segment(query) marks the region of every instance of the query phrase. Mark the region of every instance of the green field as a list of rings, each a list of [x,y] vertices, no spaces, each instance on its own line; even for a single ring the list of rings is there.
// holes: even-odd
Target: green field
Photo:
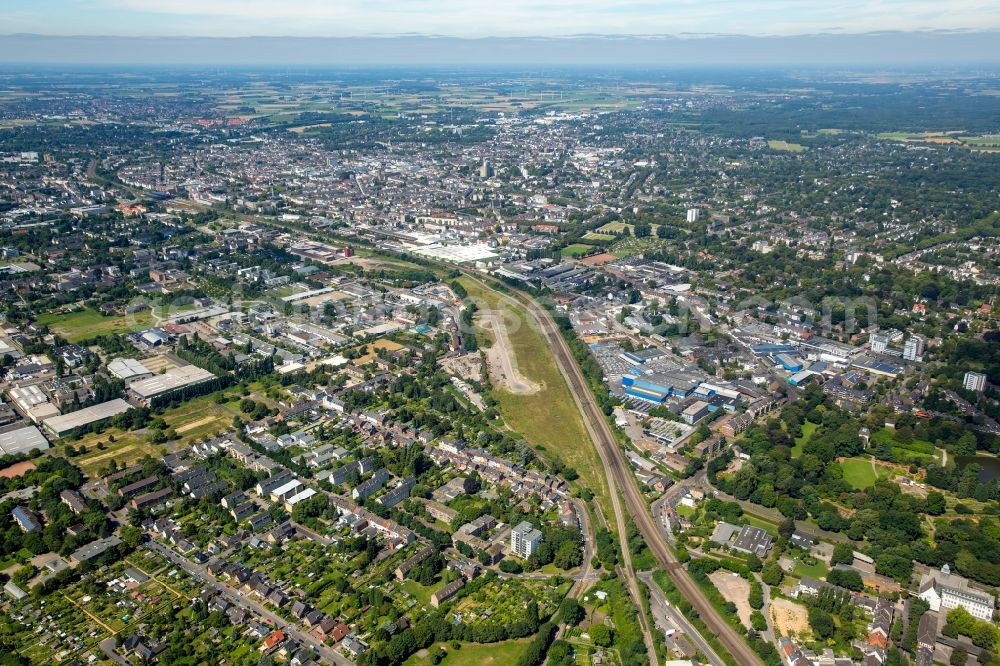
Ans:
[[[792,575],[800,579],[806,577],[816,579],[822,579],[829,573],[829,569],[822,560],[817,560],[816,564],[810,565],[803,563],[800,559],[796,559]]]
[[[805,445],[811,438],[813,434],[819,426],[816,424],[806,420],[802,427],[802,436],[795,438],[795,443],[791,450],[791,457],[796,458],[803,454],[802,453]]]
[[[481,309],[501,309],[511,313],[510,318],[522,324],[508,333],[518,368],[522,374],[542,387],[539,391],[531,394],[514,394],[504,390],[494,390],[504,421],[513,431],[522,435],[530,445],[553,453],[578,472],[584,485],[595,493],[607,515],[611,515],[611,504],[601,462],[585,428],[567,384],[559,370],[544,338],[521,306],[513,300],[487,288],[481,283],[464,277],[459,280]]]
[[[116,428],[109,428],[102,432],[89,434],[75,442],[68,442],[75,447],[86,446],[87,453],[73,460],[91,479],[113,459],[121,466],[134,463],[147,455],[159,457],[164,449],[174,449],[178,442],[189,445],[198,440],[213,436],[228,429],[236,412],[214,402],[216,394],[211,394],[190,401],[178,407],[165,410],[162,417],[169,427],[177,432],[178,440],[157,445],[149,442],[149,430],[124,432]],[[103,450],[97,447],[97,443],[103,443]],[[111,442],[109,436],[114,436],[115,441]]]
[[[153,316],[149,310],[129,315],[113,316],[105,316],[95,310],[88,308],[69,313],[46,313],[38,316],[37,322],[42,325],[48,326],[50,331],[59,335],[71,343],[75,343],[101,335],[116,333],[127,333],[149,327],[153,322]]]
[[[589,252],[593,249],[593,246],[584,244],[574,244],[562,249],[561,253],[563,256],[575,258],[583,255]]]
[[[517,663],[526,650],[531,638],[526,638],[491,644],[482,644],[462,643],[460,649],[455,650],[450,643],[436,643],[426,650],[422,650],[412,656],[404,663],[408,666],[423,666],[432,664],[431,655],[440,648],[444,648],[448,653],[446,657],[439,662],[443,666],[471,666],[486,665],[505,666]]]
[[[844,473],[844,479],[852,486],[857,489],[862,489],[870,487],[880,478],[886,478],[889,474],[887,469],[879,468],[877,472],[870,459],[854,458],[849,458],[840,463]]]
[[[781,140],[768,140],[768,147],[773,150],[780,151],[798,153],[805,151],[807,147],[801,144],[788,142]]]
[[[764,530],[773,536],[777,536],[778,534],[777,525],[770,521],[752,514],[746,513],[743,517],[746,522],[751,525]]]

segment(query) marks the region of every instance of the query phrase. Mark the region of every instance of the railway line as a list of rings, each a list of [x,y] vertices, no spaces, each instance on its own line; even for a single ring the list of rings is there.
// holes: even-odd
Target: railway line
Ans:
[[[606,471],[620,531],[624,529],[624,523],[621,519],[618,493],[661,569],[665,571],[680,592],[696,611],[727,652],[741,666],[762,666],[763,662],[736,631],[725,621],[671,551],[659,530],[635,482],[634,477],[602,410],[598,406],[577,363],[551,315],[528,294],[505,285],[506,289],[526,308],[539,325],[539,330],[551,348],[557,363],[570,388],[588,430],[595,444]],[[630,561],[625,560],[630,587],[637,584],[635,575],[630,566]],[[469,273],[470,277],[483,281],[483,275]],[[622,550],[627,553],[627,545],[623,539]]]

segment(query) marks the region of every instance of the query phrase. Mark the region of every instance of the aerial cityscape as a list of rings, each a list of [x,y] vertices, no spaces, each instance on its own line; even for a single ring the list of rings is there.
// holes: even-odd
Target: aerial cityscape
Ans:
[[[0,666],[35,664],[645,666],[925,666],[1000,665],[1000,51],[1000,8],[968,1],[942,11],[933,3],[704,3],[468,3],[428,0],[409,10],[399,3],[164,1],[155,11],[133,0],[42,0],[37,7],[5,8],[0,46]]]

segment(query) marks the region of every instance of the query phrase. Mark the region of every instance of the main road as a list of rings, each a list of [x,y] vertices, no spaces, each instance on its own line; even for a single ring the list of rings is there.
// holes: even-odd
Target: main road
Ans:
[[[726,622],[676,558],[658,529],[603,412],[598,405],[584,376],[550,313],[528,294],[507,286],[507,290],[527,309],[538,325],[539,330],[550,346],[557,364],[566,380],[589,433],[598,451],[606,472],[620,533],[625,531],[618,496],[620,491],[627,510],[659,564],[726,650],[741,666],[762,665],[762,661],[730,624]],[[626,566],[630,587],[637,586],[635,575],[631,570],[627,542],[622,538],[622,550],[626,557]],[[481,282],[482,276],[469,274]],[[644,615],[639,613],[644,625]]]

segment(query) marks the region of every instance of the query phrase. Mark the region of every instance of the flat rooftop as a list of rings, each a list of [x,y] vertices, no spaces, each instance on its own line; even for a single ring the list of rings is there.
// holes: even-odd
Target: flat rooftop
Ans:
[[[148,399],[181,388],[209,380],[215,377],[213,373],[193,365],[172,368],[161,374],[134,382],[129,386],[129,390],[142,399]]]
[[[120,414],[132,409],[132,405],[122,399],[116,399],[63,415],[50,417],[43,421],[43,425],[55,435],[60,436],[71,431],[75,428],[97,422]]]
[[[26,452],[30,451],[34,449],[43,450],[50,448],[50,444],[38,428],[34,426],[28,426],[0,434],[0,454],[12,454]]]

